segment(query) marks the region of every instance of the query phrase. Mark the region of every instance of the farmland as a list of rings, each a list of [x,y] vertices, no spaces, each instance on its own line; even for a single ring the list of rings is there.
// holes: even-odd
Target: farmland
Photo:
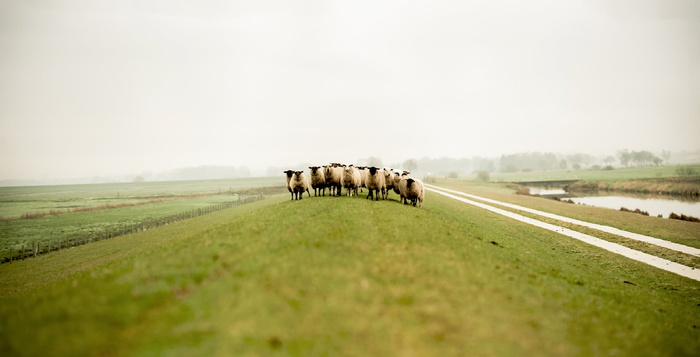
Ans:
[[[559,236],[429,192],[423,209],[400,205],[395,200],[372,202],[360,197],[317,197],[291,202],[286,194],[148,230],[0,266],[0,348],[12,355],[132,355],[378,355],[693,355],[700,347],[700,283]],[[672,236],[694,226],[688,222],[649,223],[654,217],[635,217],[643,224],[627,223],[604,210],[515,195],[506,186],[446,181],[436,183],[595,221],[604,221],[657,236]],[[698,236],[692,231],[679,239],[697,242]]]
[[[117,232],[152,226],[152,222],[186,212],[234,202],[245,196],[264,190],[268,191],[284,183],[279,179],[262,179],[195,181],[85,185],[22,187],[0,187],[2,221],[0,221],[0,260],[6,260],[26,252],[34,242],[41,242],[44,248],[57,248],[62,244],[81,239],[93,240],[106,234],[110,236]]]
[[[571,180],[600,181],[614,181],[636,179],[670,178],[678,176],[676,166],[655,166],[653,167],[640,167],[618,168],[611,170],[598,169],[568,170],[534,171],[509,173],[500,172],[491,174],[492,181],[505,182],[538,181]],[[696,172],[700,172],[700,165],[688,165]]]

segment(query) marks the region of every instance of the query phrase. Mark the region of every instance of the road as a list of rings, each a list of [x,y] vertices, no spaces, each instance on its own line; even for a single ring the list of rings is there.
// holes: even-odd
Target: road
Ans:
[[[700,257],[700,249],[694,248],[664,240],[593,223],[578,220],[490,199],[457,191],[426,184],[426,190],[506,216],[513,219],[539,227],[576,239],[626,257],[700,282],[700,269],[693,268],[642,252],[614,243],[560,226],[541,221],[502,209],[485,203],[495,204],[554,219],[564,222],[580,225],[632,239],[654,244],[665,248]],[[483,202],[473,201],[475,199]]]

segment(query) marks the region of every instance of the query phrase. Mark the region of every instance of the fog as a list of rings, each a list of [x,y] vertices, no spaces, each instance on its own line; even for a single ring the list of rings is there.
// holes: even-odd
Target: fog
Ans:
[[[617,150],[700,150],[700,2],[692,0],[558,1],[132,1],[7,1],[0,2],[0,179],[50,179],[163,171],[202,165],[247,167],[256,172],[303,163],[354,162],[360,158],[379,157],[386,164],[413,158],[493,156],[530,151],[612,155]]]

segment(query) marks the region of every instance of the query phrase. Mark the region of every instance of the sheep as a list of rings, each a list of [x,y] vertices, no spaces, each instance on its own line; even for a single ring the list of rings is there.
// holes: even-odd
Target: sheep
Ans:
[[[360,188],[360,192],[362,192],[361,188],[367,188],[367,184],[366,184],[368,172],[366,166],[359,166],[355,169],[359,170],[361,180],[359,188]]]
[[[403,204],[407,204],[409,199],[414,207],[418,203],[421,209],[424,198],[424,186],[422,181],[416,178],[412,178],[406,173],[404,173],[399,183],[400,191],[400,202]]]
[[[382,172],[385,178],[385,183],[386,189],[385,189],[383,198],[384,200],[388,199],[388,195],[390,191],[394,189],[394,181],[392,175],[392,170],[394,169],[387,169],[385,168]]]
[[[303,171],[294,171],[290,181],[290,185],[293,197],[292,199],[296,198],[297,200],[301,200],[303,197],[303,193],[306,191],[310,198],[309,186],[308,182],[305,175],[304,175]]]
[[[289,192],[291,193],[292,197],[291,199],[293,200],[294,198],[294,194],[290,185],[290,181],[294,172],[295,171],[289,170],[287,170],[282,172],[286,174],[286,186]]]
[[[361,177],[359,171],[353,165],[343,167],[342,185],[347,191],[347,196],[357,195],[358,189],[360,185]]]
[[[342,168],[339,167],[334,163],[324,166],[324,174],[326,181],[326,185],[329,190],[329,194],[332,196],[341,196],[342,176]]]
[[[382,199],[386,199],[386,190],[385,177],[384,172],[376,167],[369,167],[366,180],[366,186],[368,190],[368,194],[366,198],[374,197],[376,201],[379,200],[379,194],[381,190]]]
[[[320,166],[313,166],[308,168],[312,171],[310,172],[311,180],[311,186],[314,190],[316,197],[320,194],[325,197],[326,180],[323,169],[322,171]]]
[[[400,194],[399,183],[401,179],[401,175],[397,172],[394,172],[393,175],[392,179],[393,183],[393,189],[396,194]]]

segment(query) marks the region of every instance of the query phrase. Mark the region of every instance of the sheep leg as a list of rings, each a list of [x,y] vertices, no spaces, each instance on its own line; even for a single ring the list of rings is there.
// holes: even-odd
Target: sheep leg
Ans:
[[[307,192],[309,199],[311,196],[310,195],[310,191],[307,187],[306,193]],[[303,197],[303,192],[301,194]]]

